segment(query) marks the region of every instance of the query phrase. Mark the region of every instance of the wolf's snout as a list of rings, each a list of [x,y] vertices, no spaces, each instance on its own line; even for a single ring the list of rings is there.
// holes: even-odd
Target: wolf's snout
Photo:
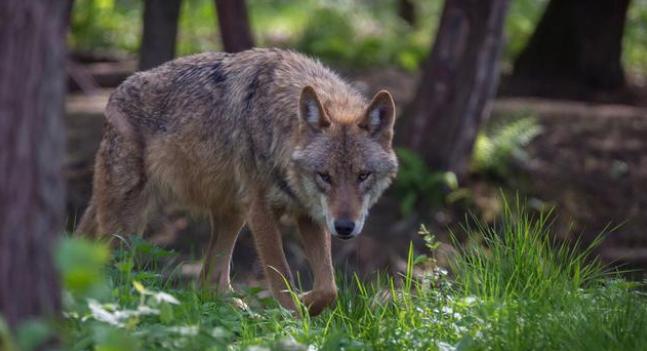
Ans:
[[[343,239],[347,239],[351,237],[355,228],[355,224],[353,221],[346,219],[337,219],[339,220],[335,220],[334,225],[335,230],[338,236]]]

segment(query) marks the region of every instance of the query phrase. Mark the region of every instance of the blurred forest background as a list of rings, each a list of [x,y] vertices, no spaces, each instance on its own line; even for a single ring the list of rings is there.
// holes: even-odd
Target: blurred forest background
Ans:
[[[560,240],[590,241],[603,231],[610,231],[599,253],[604,260],[633,268],[647,266],[647,95],[647,0],[449,0],[443,1],[407,0],[245,0],[75,0],[69,8],[58,4],[52,17],[38,11],[26,21],[0,14],[0,42],[17,49],[4,52],[0,98],[21,103],[4,105],[5,111],[15,112],[16,124],[0,129],[9,150],[21,150],[13,135],[29,127],[34,131],[32,157],[39,165],[54,164],[63,153],[55,135],[66,135],[63,167],[66,228],[72,231],[90,197],[93,159],[102,134],[104,106],[112,89],[137,70],[150,68],[178,56],[207,51],[238,51],[254,46],[291,48],[315,57],[334,68],[367,95],[383,88],[393,92],[398,109],[396,137],[401,170],[395,183],[373,210],[363,234],[349,243],[334,242],[336,266],[368,275],[378,269],[400,271],[406,266],[406,252],[411,239],[421,249],[425,244],[416,232],[425,223],[441,240],[440,255],[453,255],[448,233],[471,216],[489,224],[500,218],[503,196],[527,198],[531,210],[540,212],[555,207],[555,226]],[[41,206],[33,202],[12,203],[12,214],[7,211],[12,200],[21,197],[20,164],[9,156],[0,163],[16,182],[5,182],[0,240],[28,256],[37,251],[10,238],[20,237],[46,247],[47,241],[37,241],[59,225],[56,214],[30,228],[19,226],[8,218],[39,218],[32,209],[51,214],[58,213],[56,200]],[[145,234],[152,242],[183,253],[182,272],[189,276],[199,272],[199,258],[210,232],[206,220],[189,218],[181,208],[164,205]],[[234,281],[257,280],[260,273],[249,234],[241,236],[234,255]],[[39,130],[40,123],[56,120],[57,80],[66,84],[64,134],[55,123]],[[33,192],[50,186],[59,190],[54,165],[37,174],[50,182],[34,182]],[[295,240],[286,240],[287,253],[294,267],[304,267],[305,259]],[[64,66],[65,78],[47,72],[58,64]],[[24,46],[19,42],[36,36],[38,45]],[[33,120],[17,118],[34,107]],[[8,305],[19,305],[14,297],[5,299]],[[33,277],[49,276],[46,268]],[[47,200],[63,198],[54,192]],[[19,236],[20,231],[41,234]],[[27,0],[22,6],[38,8]]]

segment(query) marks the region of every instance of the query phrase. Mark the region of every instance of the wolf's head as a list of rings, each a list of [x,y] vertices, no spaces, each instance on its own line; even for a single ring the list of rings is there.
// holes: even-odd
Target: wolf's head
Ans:
[[[302,91],[299,104],[300,128],[300,142],[292,156],[297,169],[296,176],[299,187],[307,198],[310,215],[324,224],[331,234],[343,239],[352,238],[361,232],[369,209],[389,185],[397,172],[397,160],[392,148],[393,129],[395,118],[395,106],[392,96],[386,91],[379,91],[369,104],[362,103],[361,109],[354,108],[346,110],[333,107],[334,101],[327,101],[323,105],[313,87],[307,86]],[[335,116],[344,112],[345,116]]]

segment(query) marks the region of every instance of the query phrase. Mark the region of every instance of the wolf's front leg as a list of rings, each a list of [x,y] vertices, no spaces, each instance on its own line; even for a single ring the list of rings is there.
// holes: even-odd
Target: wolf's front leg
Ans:
[[[249,227],[253,235],[258,253],[273,296],[277,299],[282,306],[291,310],[296,310],[295,305],[290,294],[288,292],[292,285],[292,276],[284,253],[281,236],[276,221],[272,212],[265,200],[263,195],[259,195],[252,201],[247,221]]]
[[[300,217],[298,220],[298,228],[303,240],[304,249],[309,261],[314,277],[313,289],[305,293],[301,296],[304,305],[308,307],[310,315],[317,315],[326,307],[335,301],[337,295],[337,291],[331,257],[331,236],[318,224],[314,222],[308,217]]]

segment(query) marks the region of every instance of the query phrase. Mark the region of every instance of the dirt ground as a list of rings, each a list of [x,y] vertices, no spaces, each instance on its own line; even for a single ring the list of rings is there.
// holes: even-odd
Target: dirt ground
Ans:
[[[520,113],[531,114],[538,118],[543,131],[528,147],[529,161],[520,166],[524,187],[523,192],[544,203],[556,206],[558,235],[563,238],[581,238],[588,241],[608,226],[620,225],[610,233],[599,253],[605,261],[626,264],[628,268],[647,267],[647,236],[643,232],[647,225],[647,106],[647,102],[640,100],[634,106],[510,97],[498,97],[493,105],[493,120]],[[368,275],[378,269],[402,270],[410,239],[419,240],[415,234],[420,222],[427,222],[434,229],[444,233],[445,226],[463,218],[451,218],[451,210],[404,218],[399,215],[399,206],[393,194],[388,193],[373,210],[363,235],[350,242],[334,242],[336,267],[357,270]],[[68,152],[65,161],[65,172],[68,188],[67,209],[70,228],[81,214],[90,196],[93,157],[100,140],[103,123],[103,110],[111,88],[91,89],[89,94],[73,93],[68,96],[66,114]],[[186,274],[195,274],[200,265],[188,258],[198,256],[209,235],[207,221],[190,219],[179,209],[167,207],[154,223],[150,231],[151,240],[187,254]],[[391,90],[400,107],[410,100],[416,83],[412,74],[387,69],[351,76],[357,87],[368,92],[383,88]],[[235,253],[234,272],[242,278],[260,274],[250,236],[243,232]],[[103,85],[112,85],[130,73],[133,64],[121,63],[111,69],[110,65],[90,65],[85,68]],[[484,208],[496,203],[497,185],[471,180],[469,185],[479,206]],[[291,233],[287,235],[286,248],[291,264],[302,269],[306,261]],[[446,245],[442,252],[451,251]]]

